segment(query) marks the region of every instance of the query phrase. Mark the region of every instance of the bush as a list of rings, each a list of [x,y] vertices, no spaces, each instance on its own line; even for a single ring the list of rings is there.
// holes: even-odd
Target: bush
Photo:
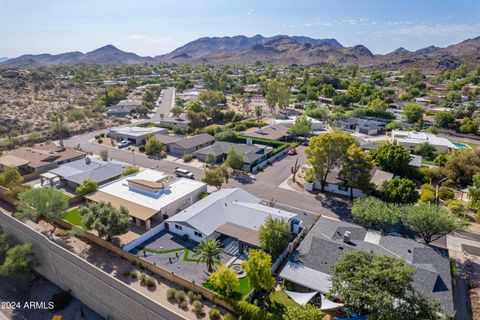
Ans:
[[[195,293],[193,291],[189,290],[187,293],[187,295],[189,299],[190,303],[192,303],[194,301],[195,297]]]
[[[478,211],[477,211],[475,215],[475,219],[477,223],[480,223],[480,210]]]
[[[439,198],[443,200],[449,200],[454,198],[454,191],[451,189],[447,187],[440,187],[439,192]]]
[[[68,231],[63,229],[57,228],[54,233],[55,236],[60,237],[65,237],[69,235],[69,232]]]
[[[157,284],[156,280],[152,277],[148,275],[144,274],[142,274],[144,276],[141,279],[141,284],[146,286],[149,287],[155,287]]]
[[[101,138],[100,135],[96,135],[93,137],[97,140],[99,140]]]
[[[190,154],[184,154],[183,157],[182,156],[184,162],[190,162],[193,158],[194,157]]]
[[[234,126],[234,130],[238,132],[241,131],[245,131],[247,129],[247,125],[246,127],[245,123],[238,123]]]
[[[63,291],[56,294],[55,293],[49,301],[53,303],[54,307],[53,306],[53,311],[56,311],[61,310],[68,306],[73,298],[69,291]]]
[[[208,196],[210,194],[207,192],[203,192],[198,196],[198,200],[200,200]]]
[[[202,301],[203,299],[203,298],[202,294],[198,293],[195,297],[194,300],[198,301]]]
[[[121,175],[123,176],[127,176],[137,172],[139,172],[139,168],[134,166],[128,166],[124,168]]]
[[[101,133],[100,136],[102,138],[106,137],[105,136],[105,133]]]
[[[173,288],[168,288],[170,289],[167,289],[166,295],[168,300],[174,300],[176,298],[177,290]]]
[[[193,310],[197,315],[203,314],[203,305],[200,301],[196,300],[194,300],[192,304]]]
[[[103,140],[102,139],[98,139],[97,142],[98,144],[102,144],[103,142]]]
[[[137,279],[139,278],[140,274],[140,272],[136,270],[135,270],[131,272],[130,275],[131,278],[136,280]]]
[[[216,160],[214,155],[212,154],[208,154],[205,161],[206,164],[211,165],[215,164]]]
[[[229,313],[228,313],[224,315],[223,320],[232,320],[233,318],[231,314]]]
[[[239,301],[241,302],[236,303],[234,307],[235,307],[237,313],[241,316],[242,316],[242,319],[257,320],[271,320],[273,319],[273,315],[269,313],[268,313],[256,305],[250,304],[244,301]]]
[[[180,303],[179,306],[181,309],[186,310],[188,309],[188,302],[186,301],[184,301]]]
[[[180,303],[186,300],[186,295],[184,291],[180,290],[181,291],[177,291],[175,296],[175,300],[178,302],[176,303]]]
[[[450,202],[447,207],[452,214],[461,215],[465,215],[466,211],[467,211],[467,207],[465,203],[459,200],[454,200]]]
[[[429,184],[423,184],[421,187],[421,192],[420,201],[424,202],[425,203],[432,203],[435,199],[435,188]]]
[[[145,153],[143,152],[145,152],[145,145],[144,147],[143,145],[139,147],[139,152]]]
[[[128,270],[127,270],[122,273],[123,275],[124,276],[128,276],[126,277],[130,276],[131,272]]]
[[[210,309],[208,313],[209,315],[209,319],[214,320],[220,320],[221,318],[221,316],[219,310],[215,308],[211,308],[213,309]]]

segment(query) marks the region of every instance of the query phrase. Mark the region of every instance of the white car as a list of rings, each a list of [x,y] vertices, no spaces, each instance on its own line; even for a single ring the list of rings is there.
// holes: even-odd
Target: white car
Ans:
[[[123,140],[117,143],[117,145],[118,148],[124,148],[130,145],[131,143],[131,142],[127,140]]]
[[[181,168],[177,167],[176,169],[175,167],[175,174],[179,177],[183,177],[191,179],[194,179],[194,174],[188,170]]]

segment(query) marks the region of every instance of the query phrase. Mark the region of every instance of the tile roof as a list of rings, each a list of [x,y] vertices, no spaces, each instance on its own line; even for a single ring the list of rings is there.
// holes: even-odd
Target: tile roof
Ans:
[[[40,168],[49,165],[53,163],[57,163],[82,157],[86,156],[86,153],[76,150],[72,149],[68,149],[61,151],[59,146],[52,143],[48,144],[40,145],[32,147],[21,147],[17,149],[13,150],[7,154],[23,160],[28,162],[28,166],[35,168]],[[5,157],[6,155],[2,157],[1,158]]]

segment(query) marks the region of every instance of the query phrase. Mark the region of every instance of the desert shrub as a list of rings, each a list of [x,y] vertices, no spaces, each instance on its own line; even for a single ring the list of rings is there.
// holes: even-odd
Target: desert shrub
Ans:
[[[68,231],[63,229],[58,228],[54,231],[54,235],[58,237],[65,237],[69,235]]]
[[[234,126],[234,130],[238,132],[241,131],[245,131],[247,129],[247,125],[246,127],[245,123],[238,123]]]
[[[102,144],[103,142],[103,140],[102,139],[98,139],[97,142],[98,144]]]
[[[209,319],[214,320],[220,320],[221,318],[221,316],[219,310],[215,308],[211,308],[213,309],[210,309],[208,313],[209,315]]]
[[[228,313],[224,315],[223,320],[232,320],[233,318],[231,314],[229,313]]]
[[[152,277],[143,273],[142,272],[141,281],[141,285],[144,285],[148,287],[155,287],[157,285],[156,280]]]
[[[73,109],[68,112],[68,114],[67,118],[69,122],[72,122],[84,119],[86,116],[86,114],[84,110],[82,109]]]
[[[131,272],[130,275],[131,278],[136,280],[137,279],[139,278],[140,274],[140,272],[136,270],[135,270]]]
[[[196,300],[194,300],[192,304],[193,310],[197,315],[203,314],[203,305],[200,301]]]
[[[101,138],[100,135],[96,135],[93,137],[97,140]]]
[[[187,153],[188,154],[184,154],[183,157],[182,156],[184,162],[190,162],[193,158],[193,156],[192,155]]]
[[[467,204],[459,200],[454,200],[450,202],[447,207],[452,214],[460,215],[464,215],[465,214],[467,210]]]
[[[184,301],[180,303],[179,306],[181,309],[186,310],[188,309],[188,302],[186,301]]]
[[[186,300],[186,295],[184,291],[180,290],[181,291],[177,291],[175,296],[175,300],[178,302],[176,303],[180,303]]]
[[[425,203],[432,203],[435,199],[435,188],[429,184],[423,184],[421,187],[421,192],[420,201],[424,202]]]
[[[106,137],[105,136],[105,133],[101,133],[100,136],[102,138]]]
[[[125,167],[121,174],[122,176],[126,176],[130,175],[139,171],[139,168],[134,166],[128,166],[126,167]]]
[[[161,152],[160,150],[159,157],[160,158],[166,158],[167,157],[167,153],[163,150]]]
[[[143,152],[145,152],[145,145],[144,147],[143,145],[139,147],[139,152],[145,153]]]
[[[56,294],[54,294],[50,300],[53,304],[54,305],[53,310],[54,311],[62,310],[63,309],[68,306],[73,298],[69,291],[63,291]]]
[[[203,298],[202,294],[198,293],[195,297],[194,299],[197,301],[202,301],[203,299]]]
[[[454,198],[454,191],[451,189],[447,187],[441,187],[439,190],[439,198],[443,200],[449,200]]]
[[[187,293],[187,295],[189,299],[190,303],[192,303],[194,301],[195,297],[195,293],[193,291],[189,290]]]
[[[173,288],[168,288],[170,289],[167,289],[166,295],[168,300],[174,300],[176,296],[177,292],[177,290]]]

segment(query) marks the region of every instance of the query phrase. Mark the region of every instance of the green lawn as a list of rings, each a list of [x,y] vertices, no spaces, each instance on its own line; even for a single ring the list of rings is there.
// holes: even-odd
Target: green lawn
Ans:
[[[230,298],[237,301],[245,300],[248,296],[248,295],[252,290],[252,289],[249,284],[248,277],[243,277],[245,278],[239,279],[239,287],[237,291],[233,292],[229,298]],[[208,282],[206,282],[201,285],[204,287],[221,295],[223,294],[221,293]]]
[[[83,223],[83,219],[79,212],[78,208],[76,208],[66,213],[68,214],[64,217],[64,221],[65,220],[73,225],[86,229],[85,225]]]
[[[282,289],[281,291],[277,291],[273,292],[270,296],[270,298],[272,302],[276,302],[286,307],[290,307],[289,306],[293,307],[297,307],[301,306],[287,296],[287,295]]]
[[[421,163],[425,165],[431,165],[436,166],[434,162],[423,157],[422,156],[422,161]]]

